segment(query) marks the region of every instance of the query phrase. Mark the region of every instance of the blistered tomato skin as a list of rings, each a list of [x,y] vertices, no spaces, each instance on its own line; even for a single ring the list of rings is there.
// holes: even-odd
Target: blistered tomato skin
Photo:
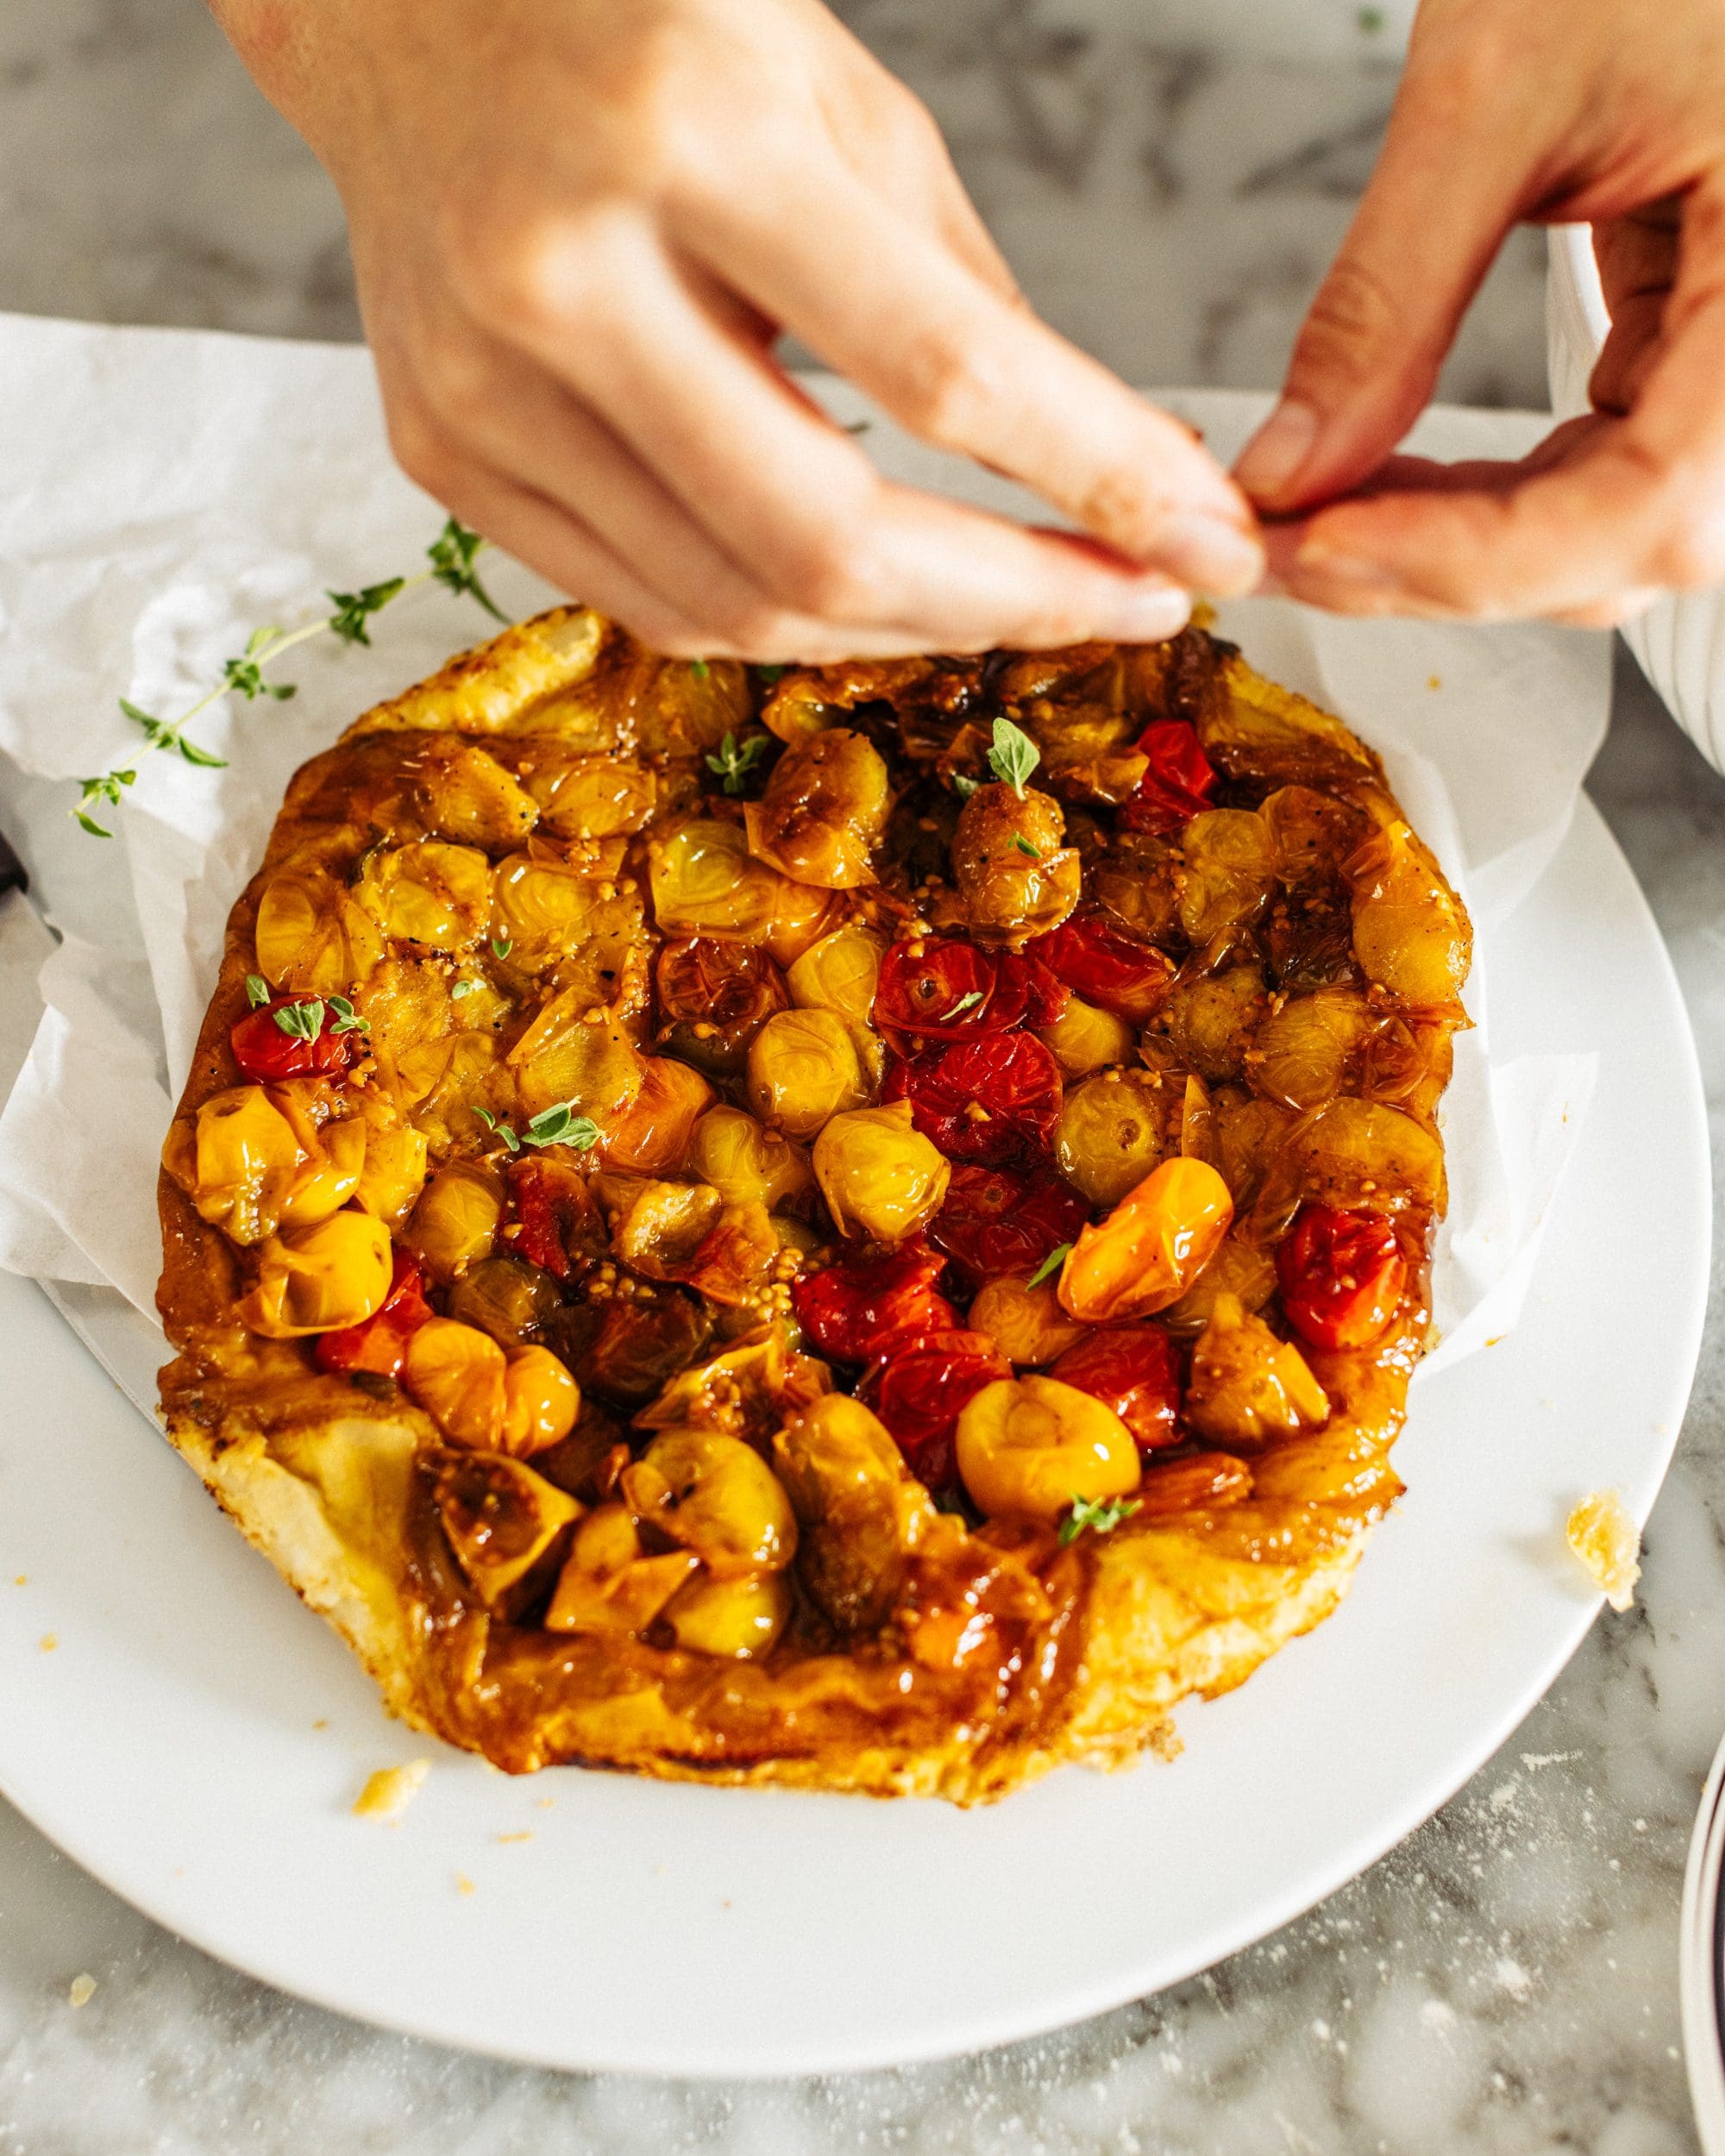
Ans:
[[[1158,1326],[1146,1324],[1094,1331],[1058,1357],[1051,1366],[1048,1375],[1102,1401],[1126,1424],[1141,1451],[1148,1451],[1180,1442],[1178,1421],[1181,1393],[1179,1357],[1169,1335]]]
[[[296,1005],[306,1006],[314,999],[278,995],[235,1024],[229,1036],[234,1058],[245,1077],[267,1085],[294,1077],[336,1075],[351,1067],[364,1036],[357,1027],[336,1032],[331,1026],[326,1005],[321,1028],[310,1040],[285,1031],[276,1023],[276,1014]]]
[[[1149,759],[1149,768],[1132,797],[1121,806],[1120,821],[1127,828],[1158,835],[1176,835],[1193,816],[1210,807],[1218,776],[1203,752],[1195,728],[1187,720],[1173,719],[1151,722],[1136,743],[1136,750]]]
[[[965,1407],[986,1386],[1013,1375],[1010,1363],[988,1337],[961,1327],[903,1336],[893,1344],[890,1357],[873,1365],[857,1395],[893,1435],[913,1473],[932,1490],[950,1487],[956,1477],[952,1445],[957,1419]]]
[[[412,1334],[434,1314],[425,1299],[420,1268],[411,1256],[398,1247],[393,1253],[392,1282],[386,1300],[373,1317],[358,1325],[317,1335],[313,1352],[319,1368],[336,1374],[365,1372],[392,1379],[399,1376]]]
[[[1367,1346],[1384,1332],[1402,1298],[1408,1272],[1393,1224],[1385,1215],[1368,1211],[1346,1211],[1317,1203],[1307,1203],[1276,1252],[1276,1267],[1284,1311],[1290,1325],[1310,1345],[1343,1351]]]
[[[1033,1028],[1051,1025],[1063,1008],[1070,991],[1044,968],[1021,954],[989,952],[962,938],[929,936],[894,943],[882,958],[874,1001],[874,1023],[895,1033],[914,1035],[931,1041],[957,1041],[1001,1032],[1025,1023]]]
[[[1138,942],[1093,915],[1068,921],[1048,936],[1037,938],[1028,948],[1028,954],[1084,1000],[1135,1024],[1145,1024],[1157,1012],[1166,998],[1176,971],[1170,961],[1156,947]]]
[[[951,1045],[910,1061],[897,1060],[888,1071],[887,1097],[910,1100],[917,1128],[951,1160],[1000,1166],[1044,1150],[1060,1113],[1064,1093],[1058,1065],[1051,1051],[1034,1035],[1017,1031]]]
[[[908,1334],[958,1329],[957,1311],[937,1287],[946,1265],[940,1255],[922,1249],[869,1259],[847,1260],[799,1277],[792,1288],[793,1308],[800,1326],[821,1353],[845,1362],[866,1363],[880,1356],[894,1338]]]
[[[1019,1171],[962,1163],[955,1167],[944,1206],[929,1226],[927,1239],[952,1259],[975,1285],[1000,1275],[1035,1272],[1061,1244],[1072,1243],[1088,1221],[1088,1207],[1070,1187],[1048,1171]]]

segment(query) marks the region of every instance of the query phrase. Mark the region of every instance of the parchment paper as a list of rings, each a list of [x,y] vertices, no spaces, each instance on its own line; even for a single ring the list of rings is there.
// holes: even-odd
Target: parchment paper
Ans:
[[[362,350],[0,317],[0,821],[23,851],[64,943],[41,972],[44,1012],[28,1060],[0,1117],[0,1265],[34,1275],[112,1286],[148,1313],[160,1261],[154,1198],[157,1154],[216,974],[226,913],[261,851],[290,773],[369,704],[420,677],[492,628],[477,607],[435,588],[405,598],[375,622],[371,650],[314,642],[282,667],[296,698],[212,709],[198,736],[230,764],[212,773],[147,750],[116,699],[177,718],[260,622],[295,623],[318,611],[321,595],[416,568],[443,514],[390,463],[368,356]],[[1224,608],[1220,625],[1261,668],[1339,711],[1380,750],[1411,818],[1465,891],[1479,947],[1444,1120],[1452,1195],[1435,1282],[1440,1361],[1463,1355],[1514,1325],[1547,1206],[1578,1131],[1593,1077],[1589,1056],[1494,1059],[1488,1012],[1493,941],[1561,839],[1607,719],[1608,640],[1550,628],[1338,623],[1275,601]],[[885,469],[1046,520],[1012,486],[906,441],[877,417],[863,441]],[[1421,424],[1419,446],[1440,455],[1518,455],[1540,430],[1533,416],[1436,411]],[[119,763],[139,772],[108,843],[87,838],[66,818],[69,781]],[[1264,406],[1262,398],[1178,392],[1165,398],[1229,455]],[[508,611],[524,613],[554,596],[524,571],[491,555],[486,576]],[[844,385],[815,385],[847,420],[868,409]]]

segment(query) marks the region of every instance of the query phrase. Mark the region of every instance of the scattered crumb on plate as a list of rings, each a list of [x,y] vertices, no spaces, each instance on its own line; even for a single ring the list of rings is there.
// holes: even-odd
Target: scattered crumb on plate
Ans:
[[[392,1820],[398,1817],[417,1794],[430,1771],[430,1760],[423,1758],[372,1773],[351,1809],[355,1815]]]
[[[499,1844],[525,1843],[533,1838],[532,1830],[522,1830],[515,1832],[499,1833],[495,1838]]]
[[[464,1896],[471,1896],[476,1891],[475,1883],[470,1877],[462,1873],[458,1872],[454,1875],[454,1882],[458,1892]]]
[[[56,1635],[51,1632],[43,1635],[39,1643],[41,1650],[45,1652],[56,1651],[59,1643]]]
[[[1565,1533],[1570,1548],[1614,1609],[1626,1612],[1634,1603],[1635,1585],[1640,1575],[1639,1529],[1615,1489],[1590,1494],[1569,1515]]]
[[[72,1980],[68,1991],[69,2002],[74,2009],[82,2008],[94,1994],[97,1987],[95,1979],[87,1973],[81,1972]]]
[[[23,1574],[15,1576],[13,1583],[15,1586],[22,1587],[28,1583],[28,1576]]]

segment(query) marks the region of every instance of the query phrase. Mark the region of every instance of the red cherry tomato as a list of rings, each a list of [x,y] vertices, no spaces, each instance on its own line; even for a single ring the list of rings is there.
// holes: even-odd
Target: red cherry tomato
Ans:
[[[1072,1188],[1050,1171],[999,1169],[961,1163],[953,1169],[946,1199],[928,1230],[928,1240],[952,1258],[975,1285],[1002,1274],[1034,1271],[1058,1245],[1073,1241],[1089,1219],[1088,1209]]]
[[[958,1316],[937,1284],[945,1268],[945,1260],[936,1253],[920,1248],[871,1258],[846,1261],[798,1278],[792,1286],[792,1306],[800,1326],[823,1353],[844,1361],[863,1363],[876,1358],[884,1346],[900,1336],[958,1327]]]
[[[1050,1367],[1048,1375],[1103,1401],[1125,1422],[1142,1451],[1178,1443],[1177,1420],[1181,1390],[1177,1355],[1169,1335],[1159,1326],[1146,1324],[1094,1332],[1063,1352]]]
[[[1209,807],[1218,775],[1205,755],[1192,724],[1182,719],[1153,721],[1138,738],[1135,748],[1149,758],[1149,768],[1132,796],[1122,806],[1120,821],[1129,829],[1164,835],[1177,833],[1193,816]]]
[[[897,1060],[889,1072],[885,1089],[888,1098],[910,1100],[916,1127],[950,1159],[1002,1166],[1027,1154],[1044,1150],[1062,1108],[1063,1086],[1058,1065],[1049,1049],[1032,1033],[1014,1032],[956,1044],[911,1061]]]
[[[1029,953],[1084,1000],[1138,1025],[1154,1016],[1166,998],[1176,969],[1170,960],[1153,946],[1140,942],[1095,916],[1070,921],[1028,945]]]
[[[562,1162],[536,1159],[515,1163],[510,1170],[510,1185],[520,1233],[507,1239],[509,1249],[567,1282],[604,1252],[609,1238],[583,1177]]]
[[[882,959],[873,1009],[875,1023],[897,1033],[913,1033],[933,1040],[961,1040],[1002,1031],[1025,1022],[1038,1027],[1050,1024],[1064,1006],[1069,991],[1035,961],[1017,954],[988,952],[960,938],[926,937],[894,944]]]
[[[1290,1325],[1309,1344],[1327,1349],[1359,1349],[1377,1338],[1389,1323],[1406,1287],[1407,1268],[1391,1220],[1371,1211],[1344,1211],[1318,1203],[1304,1204],[1289,1234],[1276,1250],[1276,1264],[1284,1311]]]
[[[357,1325],[319,1334],[315,1338],[314,1357],[320,1368],[340,1375],[362,1371],[388,1377],[397,1376],[402,1369],[411,1336],[434,1314],[424,1297],[418,1263],[398,1248],[394,1250],[391,1288],[384,1303],[372,1317]]]
[[[1012,1376],[1011,1364],[988,1336],[956,1327],[902,1336],[894,1342],[890,1358],[874,1365],[858,1390],[858,1396],[881,1420],[898,1443],[913,1473],[931,1489],[940,1490],[954,1483],[953,1432],[962,1408],[987,1384]]]
[[[319,1032],[310,1040],[284,1031],[276,1022],[275,1013],[293,1006],[308,1007],[318,1002],[317,998],[277,996],[235,1023],[229,1031],[234,1056],[244,1077],[266,1085],[299,1076],[334,1075],[348,1068],[355,1057],[356,1044],[365,1037],[357,1027],[336,1032],[330,1025],[332,1013],[324,1005]]]

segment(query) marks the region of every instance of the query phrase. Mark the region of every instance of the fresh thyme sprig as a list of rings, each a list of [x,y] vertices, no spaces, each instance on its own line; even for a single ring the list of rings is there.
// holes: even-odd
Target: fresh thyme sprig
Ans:
[[[709,768],[722,777],[724,791],[731,796],[742,793],[746,777],[770,746],[770,737],[764,734],[754,736],[739,743],[733,732],[726,731],[716,753],[709,753],[705,760]]]
[[[282,702],[296,695],[296,684],[267,680],[265,670],[295,647],[326,632],[345,643],[370,645],[369,620],[406,591],[436,582],[459,596],[470,597],[501,623],[509,621],[483,586],[474,563],[488,542],[451,517],[425,551],[431,567],[414,573],[393,577],[350,592],[328,591],[333,611],[289,630],[269,624],[253,630],[242,654],[223,661],[220,680],[175,721],[164,720],[123,699],[118,700],[123,718],[141,730],[146,746],[204,768],[225,768],[224,761],[187,737],[187,729],[212,705],[229,694]],[[135,786],[137,769],[128,767],[82,780],[79,803],[68,812],[87,834],[105,839],[114,834],[91,812],[93,805],[121,805],[122,790]]]
[[[1070,1545],[1087,1527],[1098,1533],[1107,1533],[1141,1508],[1141,1500],[1115,1500],[1107,1502],[1075,1497],[1070,1512],[1060,1527],[1058,1539],[1062,1547]]]

